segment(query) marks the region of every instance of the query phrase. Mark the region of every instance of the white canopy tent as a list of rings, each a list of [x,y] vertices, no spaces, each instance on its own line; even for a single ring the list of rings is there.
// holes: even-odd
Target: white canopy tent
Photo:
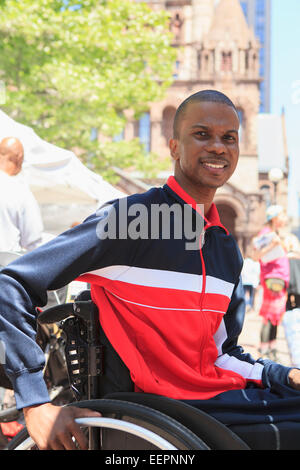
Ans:
[[[41,208],[46,230],[54,233],[58,233],[67,228],[75,221],[80,221],[94,210],[98,206],[111,199],[125,196],[125,194],[119,191],[97,174],[88,169],[76,156],[73,152],[60,148],[41,139],[31,128],[16,122],[0,109],[0,140],[6,137],[16,137],[22,142],[24,149],[24,160],[23,169],[20,177],[25,179],[35,196]]]

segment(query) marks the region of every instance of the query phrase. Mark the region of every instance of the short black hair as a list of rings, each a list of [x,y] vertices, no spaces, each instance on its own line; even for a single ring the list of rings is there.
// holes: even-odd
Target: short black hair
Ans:
[[[202,90],[191,95],[183,101],[180,105],[177,110],[174,118],[173,129],[173,138],[179,138],[179,129],[180,123],[182,119],[189,104],[196,102],[212,102],[216,103],[225,104],[233,108],[237,112],[236,108],[232,101],[224,94],[216,90]]]

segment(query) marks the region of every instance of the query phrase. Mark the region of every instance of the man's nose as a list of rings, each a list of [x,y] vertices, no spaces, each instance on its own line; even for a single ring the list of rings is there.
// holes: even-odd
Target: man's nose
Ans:
[[[214,153],[219,155],[224,153],[225,151],[225,145],[221,138],[216,137],[216,138],[211,139],[208,143],[206,147],[206,150],[211,153]]]

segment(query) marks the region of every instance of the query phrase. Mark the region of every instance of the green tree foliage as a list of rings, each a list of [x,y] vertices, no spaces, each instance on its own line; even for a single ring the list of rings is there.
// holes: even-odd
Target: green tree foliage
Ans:
[[[86,163],[96,166],[101,173],[107,176],[111,166],[142,168],[146,157],[149,170],[156,158],[147,158],[140,144],[135,139],[131,142],[111,142],[112,138],[121,133],[130,114],[137,118],[146,110],[151,102],[162,99],[167,88],[171,85],[175,55],[174,49],[170,46],[171,38],[168,28],[168,17],[165,11],[152,11],[146,3],[129,0],[81,0],[75,1],[61,0],[0,0],[0,79],[5,82],[7,101],[2,108],[14,118],[34,128],[41,137],[55,144],[78,152]],[[97,129],[102,139],[91,140],[91,128]]]

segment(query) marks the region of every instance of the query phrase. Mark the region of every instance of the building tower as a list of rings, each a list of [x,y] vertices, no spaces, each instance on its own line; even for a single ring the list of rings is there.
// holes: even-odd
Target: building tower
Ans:
[[[244,14],[249,25],[253,30],[255,35],[259,40],[261,46],[260,51],[260,75],[262,79],[260,86],[260,112],[266,113],[270,112],[270,86],[271,64],[271,0],[240,0],[240,1]]]
[[[215,9],[214,16],[209,31],[202,39],[197,49],[198,63],[198,77],[202,88],[213,88],[221,91],[230,97],[237,107],[241,123],[240,134],[240,160],[236,171],[228,183],[216,193],[215,202],[218,207],[222,221],[236,237],[241,247],[245,249],[249,240],[257,230],[257,223],[260,218],[263,223],[264,204],[259,190],[258,171],[257,136],[257,116],[259,112],[260,95],[259,86],[261,81],[259,71],[259,53],[260,45],[253,32],[247,23],[240,4],[238,0],[220,0]]]

